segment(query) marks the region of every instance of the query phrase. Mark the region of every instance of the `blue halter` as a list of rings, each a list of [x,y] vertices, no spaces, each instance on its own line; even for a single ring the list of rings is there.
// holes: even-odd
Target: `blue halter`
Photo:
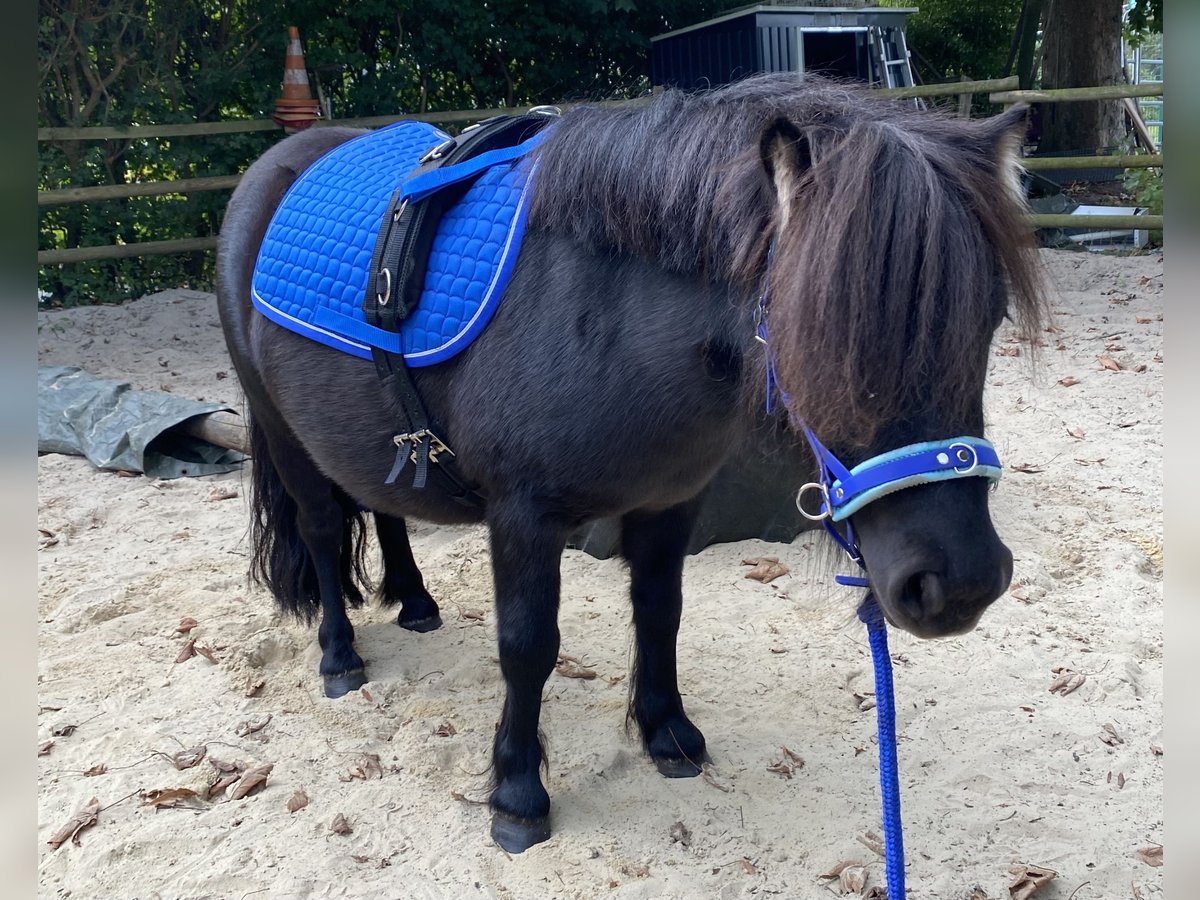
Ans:
[[[895,707],[892,674],[885,619],[872,591],[850,517],[867,504],[894,491],[931,482],[968,477],[985,477],[994,487],[1001,475],[1000,461],[993,445],[985,439],[969,436],[912,444],[874,456],[848,470],[805,424],[800,425],[819,465],[819,480],[801,486],[796,497],[797,509],[808,519],[820,522],[863,573],[859,575],[834,575],[837,584],[868,589],[857,617],[867,626],[875,676],[877,727],[887,889],[889,898],[905,898],[904,856],[895,731]],[[788,407],[789,399],[778,381],[768,339],[769,288],[765,285],[755,312],[757,338],[764,346],[766,357],[766,412],[773,412],[777,393]],[[802,503],[807,493],[817,493],[821,501],[817,511],[808,511]],[[773,261],[775,242],[772,238],[767,257],[768,274]],[[844,536],[834,525],[844,521]]]

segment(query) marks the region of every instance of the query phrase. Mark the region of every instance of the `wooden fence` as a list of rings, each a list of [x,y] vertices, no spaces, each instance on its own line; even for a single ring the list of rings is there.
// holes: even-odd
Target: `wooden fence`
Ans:
[[[1162,96],[1162,84],[1124,85],[1044,91],[1020,91],[1016,77],[1000,79],[965,81],[877,90],[881,94],[899,98],[959,97],[960,114],[967,115],[971,96],[986,92],[992,102],[1008,105],[1022,101],[1036,103],[1070,102]],[[193,137],[281,130],[274,121],[268,119],[160,125],[69,128],[38,128],[38,142]],[[38,192],[38,207],[42,207],[138,197],[234,189],[241,175],[219,175],[166,181],[65,188]],[[38,266],[210,250],[216,248],[217,236],[45,250],[37,251]],[[1022,162],[1030,171],[1097,167],[1131,169],[1164,166],[1162,153],[1124,155],[1028,158]],[[441,125],[465,125],[494,115],[527,111],[530,106],[513,109],[466,110],[424,114],[411,114],[319,121],[312,127],[339,125],[378,127],[407,119],[425,121]],[[1090,216],[1032,215],[1030,221],[1038,228],[1112,228],[1163,229],[1162,216]]]

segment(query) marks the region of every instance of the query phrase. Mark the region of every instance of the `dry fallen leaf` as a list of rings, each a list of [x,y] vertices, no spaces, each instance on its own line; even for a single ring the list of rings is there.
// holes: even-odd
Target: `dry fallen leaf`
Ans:
[[[740,862],[744,871],[747,875],[754,875],[758,873],[758,870],[752,861],[747,858],[743,857]]]
[[[1034,464],[1028,463],[1021,463],[1010,466],[1011,470],[1027,474],[1034,474],[1043,472],[1044,470],[1040,467]]]
[[[1007,345],[1009,346],[1002,346],[996,351],[996,356],[1015,357],[1020,356],[1020,348],[1017,346]]]
[[[176,664],[182,663],[196,655],[195,644],[195,639],[189,639],[175,660]]]
[[[862,867],[866,863],[850,860],[842,860],[837,863],[831,868],[825,872],[818,875],[819,878],[828,879],[834,879],[839,878],[841,874],[846,868],[853,867]]]
[[[971,892],[966,896],[965,900],[989,900],[989,898],[982,886],[976,884],[971,888]]]
[[[347,835],[352,833],[353,829],[343,813],[339,812],[333,820],[330,826],[331,832],[341,835]]]
[[[1140,848],[1136,852],[1138,857],[1149,866],[1154,867],[1161,867],[1163,864],[1163,849],[1162,844]]]
[[[228,800],[238,800],[244,798],[253,792],[265,786],[269,775],[273,768],[273,764],[269,763],[251,768],[244,772],[241,777],[229,792]]]
[[[287,802],[286,807],[290,813],[294,813],[305,807],[309,804],[309,798],[302,789],[298,789]]]
[[[723,792],[732,792],[733,788],[727,785],[721,783],[716,780],[711,773],[707,764],[702,765],[701,776],[705,782]]]
[[[219,661],[216,657],[211,649],[203,645],[193,643],[194,645],[194,651],[208,659],[211,662],[215,664],[219,663]]]
[[[383,772],[379,755],[372,753],[362,753],[353,762],[345,775],[340,777],[341,781],[379,779],[383,778]]]
[[[1086,434],[1082,428],[1076,427],[1074,428],[1067,428],[1067,435],[1077,439],[1082,440]]]
[[[1099,736],[1099,739],[1110,746],[1114,746],[1124,743],[1124,739],[1120,736],[1112,724],[1104,723],[1102,732]]]
[[[189,632],[198,625],[198,621],[191,617],[184,617],[176,628],[176,632],[185,634]]]
[[[271,721],[272,716],[269,713],[264,719],[258,720],[249,720],[240,722],[235,729],[235,734],[240,737],[244,737],[260,731]]]
[[[1008,888],[1011,900],[1026,900],[1034,894],[1038,889],[1052,880],[1057,876],[1056,872],[1036,865],[1020,864],[1014,864],[1009,868],[1014,877]]]
[[[1065,666],[1054,666],[1051,671],[1056,676],[1052,681],[1049,688],[1049,692],[1059,694],[1064,696],[1074,691],[1086,681],[1086,674],[1076,672]]]
[[[198,797],[197,791],[187,788],[173,788],[169,789],[157,789],[142,792],[141,796],[143,805],[159,808],[176,808],[180,806],[182,801]]]
[[[55,725],[51,730],[52,735],[58,737],[68,737],[74,733],[78,727],[76,724],[71,724]]]
[[[107,767],[105,763],[101,762],[94,765],[83,771],[83,775],[90,777],[93,777],[105,774],[107,771]]]
[[[877,855],[882,858],[886,858],[885,844],[881,836],[872,831],[868,831],[866,834],[855,836],[858,841]]]
[[[1099,356],[1098,360],[1102,368],[1112,371],[1120,371],[1124,368],[1118,361],[1108,356]]]
[[[676,821],[670,828],[669,835],[673,843],[678,843],[685,847],[690,846],[692,839],[692,834],[682,821]]]
[[[69,839],[78,846],[79,842],[79,834],[82,830],[95,824],[97,820],[100,809],[98,798],[93,797],[87,804],[74,814],[68,822],[51,836],[47,843],[56,849]]]
[[[226,762],[209,756],[209,762],[216,771],[216,776],[210,785],[207,792],[207,798],[211,799],[238,781],[245,768],[244,764],[240,762]]]
[[[790,570],[775,557],[762,557],[751,559],[743,559],[741,564],[753,567],[745,574],[745,578],[759,581],[766,584],[781,576],[788,574]]]
[[[839,874],[839,891],[843,894],[859,894],[864,890],[866,879],[866,868],[862,866],[846,866]]]
[[[555,667],[555,672],[565,677],[587,680],[595,679],[598,673],[584,665],[579,659],[560,652]]]
[[[227,500],[237,498],[239,494],[237,487],[214,487],[207,498],[210,502]]]
[[[175,753],[172,757],[172,761],[178,770],[185,770],[198,764],[204,757],[206,753],[206,747],[202,745]]]
[[[54,740],[45,740],[40,742],[38,748],[38,756],[45,756],[49,754],[54,744]]]
[[[1080,383],[1080,379],[1073,376],[1067,376],[1057,382],[1058,384],[1065,387],[1073,386]]]
[[[1137,316],[1135,318],[1136,323],[1141,324],[1149,324],[1153,322],[1153,320],[1151,317]]]
[[[448,721],[442,723],[434,730],[433,734],[437,736],[446,737],[450,737],[456,735],[457,731],[454,725]]]

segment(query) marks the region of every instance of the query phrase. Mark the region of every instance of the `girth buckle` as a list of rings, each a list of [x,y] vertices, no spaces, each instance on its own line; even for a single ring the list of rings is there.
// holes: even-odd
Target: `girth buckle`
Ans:
[[[415,432],[398,434],[393,437],[393,442],[398,449],[405,444],[411,445],[409,457],[412,462],[417,463],[417,447],[427,441],[429,446],[428,459],[433,462],[439,462],[438,458],[443,452],[452,458],[456,455],[451,449],[436,433],[426,428]]]

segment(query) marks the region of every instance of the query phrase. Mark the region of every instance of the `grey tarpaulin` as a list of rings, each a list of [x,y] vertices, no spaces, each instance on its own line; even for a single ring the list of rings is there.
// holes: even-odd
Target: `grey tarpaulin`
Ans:
[[[40,367],[38,373],[38,452],[83,455],[99,468],[137,472],[158,478],[218,474],[238,468],[244,458],[242,453],[226,449],[173,429],[191,418],[230,408],[222,404],[189,399],[167,393],[135,390],[129,383],[97,377],[77,367]]]

